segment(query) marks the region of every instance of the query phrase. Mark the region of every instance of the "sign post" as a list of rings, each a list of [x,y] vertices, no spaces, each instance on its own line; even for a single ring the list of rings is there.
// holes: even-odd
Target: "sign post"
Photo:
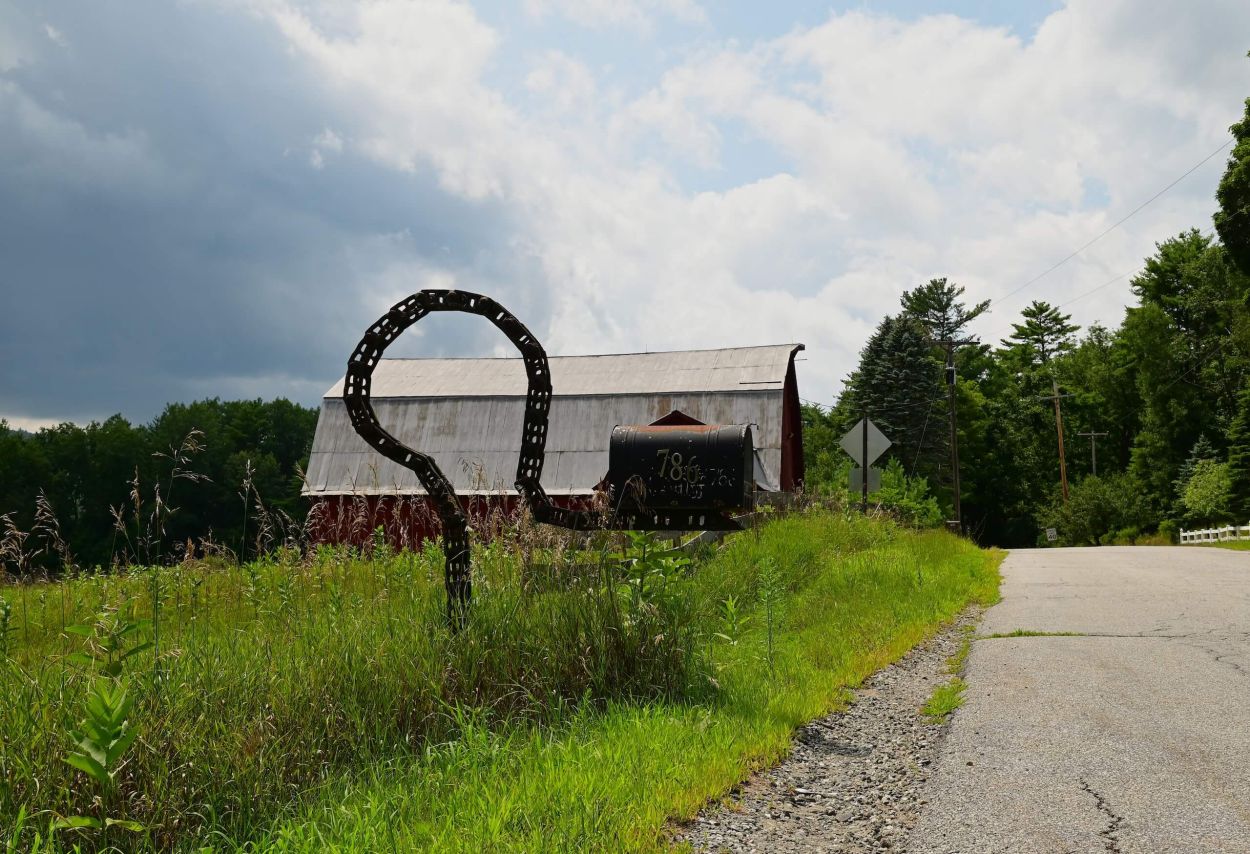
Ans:
[[[861,468],[857,471],[853,470],[851,474],[851,490],[858,488],[861,493],[861,510],[866,514],[870,487],[875,483],[879,487],[880,479],[878,470],[870,468],[870,464],[881,456],[893,444],[866,415],[840,440],[840,446]]]
[[[862,457],[866,469],[868,466],[868,430],[869,422],[866,413],[862,420]],[[869,486],[869,477],[862,477],[862,490],[861,513],[867,514]]]

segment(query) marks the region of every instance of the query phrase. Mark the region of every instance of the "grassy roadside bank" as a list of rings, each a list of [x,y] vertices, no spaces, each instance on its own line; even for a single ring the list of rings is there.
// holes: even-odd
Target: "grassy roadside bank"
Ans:
[[[1229,550],[1250,551],[1250,541],[1242,540],[1229,541],[1198,544]]]
[[[690,569],[665,558],[640,560],[604,575],[567,572],[553,583],[536,583],[523,562],[503,546],[482,553],[473,625],[456,637],[441,629],[437,555],[399,555],[361,562],[324,556],[297,566],[277,563],[175,577],[171,571],[3,592],[12,601],[14,645],[0,689],[0,715],[16,723],[0,737],[0,826],[21,807],[76,815],[93,809],[91,788],[62,761],[90,679],[65,659],[81,639],[54,629],[60,610],[75,616],[109,607],[149,614],[153,595],[162,602],[163,648],[137,655],[132,688],[141,696],[134,715],[140,736],[120,776],[114,810],[148,830],[112,833],[119,847],[231,850],[561,850],[662,848],[667,820],[685,816],[785,750],[793,727],[842,703],[846,688],[898,656],[972,602],[996,596],[998,558],[943,533],[911,533],[884,522],[812,512],[781,519],[735,539],[722,552]],[[48,822],[37,815],[17,842],[21,851]]]

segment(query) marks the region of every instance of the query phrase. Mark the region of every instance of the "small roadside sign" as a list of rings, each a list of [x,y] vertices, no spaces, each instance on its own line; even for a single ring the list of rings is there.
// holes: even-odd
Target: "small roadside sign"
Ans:
[[[884,453],[893,443],[881,432],[871,420],[863,418],[840,439],[840,447],[860,466],[870,465]],[[864,455],[864,437],[865,425],[867,432],[867,460],[861,459]]]
[[[856,467],[851,469],[849,480],[849,488],[851,492],[861,492],[863,487],[863,468]],[[875,492],[879,491],[881,487],[881,469],[869,467],[868,472],[868,492]]]
[[[1055,542],[1058,538],[1057,530],[1052,527],[1045,529],[1046,537],[1049,542]]]

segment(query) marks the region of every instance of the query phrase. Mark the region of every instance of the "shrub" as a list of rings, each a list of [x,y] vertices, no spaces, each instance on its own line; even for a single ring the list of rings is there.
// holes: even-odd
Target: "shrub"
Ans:
[[[1180,503],[1184,509],[1186,521],[1204,524],[1218,524],[1229,520],[1232,492],[1232,481],[1228,464],[1209,459],[1203,459],[1196,462],[1180,493]]]
[[[883,472],[880,490],[872,495],[873,499],[906,524],[920,528],[931,528],[940,526],[943,521],[943,513],[935,497],[929,494],[928,483],[924,477],[909,477],[905,474],[902,463],[896,458],[891,458]]]
[[[1159,537],[1164,538],[1169,542],[1175,544],[1179,542],[1179,534],[1180,526],[1174,519],[1165,519],[1159,523],[1157,533]]]
[[[1042,528],[1055,527],[1059,535],[1057,545],[1099,545],[1114,538],[1115,532],[1130,529],[1140,529],[1148,520],[1148,511],[1141,498],[1141,491],[1128,473],[1119,473],[1101,477],[1090,475],[1071,487],[1067,504],[1058,498],[1038,516]]]
[[[1141,535],[1140,529],[1134,525],[1121,529],[1115,533],[1113,540],[1114,544],[1119,545],[1135,545]]]

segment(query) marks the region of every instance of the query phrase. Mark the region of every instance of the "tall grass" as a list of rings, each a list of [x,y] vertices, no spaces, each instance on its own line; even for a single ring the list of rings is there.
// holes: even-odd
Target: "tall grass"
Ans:
[[[330,782],[314,802],[270,831],[261,847],[284,851],[431,850],[450,851],[655,851],[667,847],[672,820],[692,817],[707,800],[721,797],[754,769],[775,762],[788,748],[794,727],[845,704],[847,690],[952,619],[970,602],[991,603],[997,595],[999,553],[983,553],[965,541],[940,532],[913,533],[879,521],[821,513],[787,517],[734,540],[726,550],[698,568],[688,590],[705,628],[716,693],[701,701],[609,702],[604,708],[579,707],[551,727],[492,732],[485,729],[419,757],[399,757]],[[742,597],[741,634],[731,637],[722,605],[731,594]],[[767,601],[772,600],[773,642],[769,653]],[[774,583],[784,591],[773,599]]]
[[[0,685],[0,838],[28,848],[53,816],[91,814],[93,792],[64,760],[92,677],[70,661],[83,640],[64,627],[91,622],[102,612],[159,622],[159,646],[128,663],[138,736],[119,775],[112,813],[148,828],[124,843],[137,849],[239,848],[290,850],[412,848],[655,847],[667,816],[685,814],[782,749],[792,726],[839,703],[844,689],[907,648],[971,600],[993,595],[994,570],[973,546],[943,534],[911,534],[886,523],[815,512],[782,519],[735,538],[719,554],[690,566],[599,551],[538,551],[504,537],[475,551],[475,599],[468,627],[454,635],[444,628],[441,555],[436,548],[393,554],[380,544],[369,557],[326,547],[304,556],[287,551],[240,566],[224,561],[200,561],[0,589],[9,607]],[[741,604],[736,628],[725,618],[728,601]],[[92,841],[61,830],[56,844]]]

